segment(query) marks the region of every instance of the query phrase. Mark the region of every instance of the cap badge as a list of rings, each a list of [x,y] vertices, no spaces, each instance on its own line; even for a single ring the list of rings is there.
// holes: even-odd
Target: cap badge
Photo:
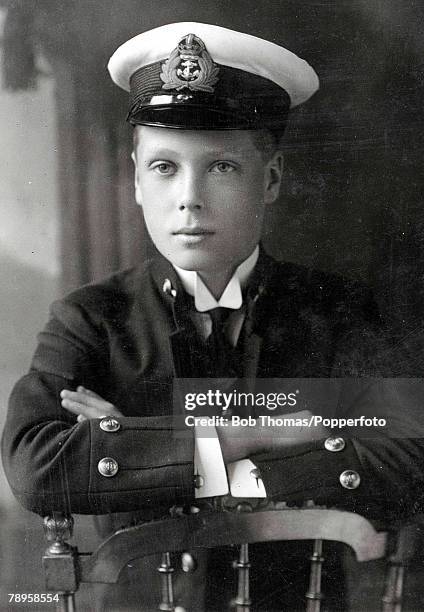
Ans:
[[[213,61],[207,50],[202,40],[193,34],[189,34],[182,38],[178,45],[172,52],[170,56],[162,65],[162,70],[160,77],[164,84],[162,88],[167,90],[172,89],[180,90],[186,88],[192,91],[201,91],[211,93],[214,91],[214,86],[218,80],[218,76],[219,68]]]

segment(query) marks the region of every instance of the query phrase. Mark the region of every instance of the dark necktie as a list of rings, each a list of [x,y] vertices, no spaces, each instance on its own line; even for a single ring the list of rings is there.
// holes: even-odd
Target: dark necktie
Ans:
[[[212,325],[212,329],[211,333],[207,339],[206,344],[213,366],[215,372],[215,376],[220,377],[232,377],[234,373],[231,366],[233,359],[234,348],[231,344],[227,337],[225,326],[232,309],[221,307],[217,307],[207,312],[211,316]]]

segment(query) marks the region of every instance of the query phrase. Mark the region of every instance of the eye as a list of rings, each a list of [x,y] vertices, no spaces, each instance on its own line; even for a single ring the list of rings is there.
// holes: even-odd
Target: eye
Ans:
[[[158,174],[165,176],[173,175],[175,172],[175,166],[169,162],[163,161],[157,161],[159,162],[154,162],[150,167],[152,170]]]
[[[213,164],[210,170],[210,172],[223,174],[232,172],[236,170],[236,166],[233,163],[225,161],[220,161]]]

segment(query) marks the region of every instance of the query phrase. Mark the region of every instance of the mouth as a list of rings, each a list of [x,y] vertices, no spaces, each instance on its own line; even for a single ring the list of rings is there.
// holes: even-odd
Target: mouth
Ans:
[[[187,226],[179,229],[173,233],[173,235],[188,236],[203,236],[212,235],[216,232],[205,228],[199,227],[193,227]]]
[[[181,228],[174,232],[173,231],[173,236],[186,248],[193,248],[197,245],[201,244],[208,240],[210,236],[214,236],[215,232],[206,228],[201,227],[197,226],[187,226]]]

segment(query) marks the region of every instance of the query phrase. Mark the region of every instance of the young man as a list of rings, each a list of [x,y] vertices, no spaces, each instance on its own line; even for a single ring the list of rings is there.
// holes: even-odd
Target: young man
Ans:
[[[414,416],[400,409],[399,399],[372,382],[343,385],[334,405],[326,408],[329,415],[356,417],[383,404],[394,431],[404,432],[398,440],[386,434],[375,440],[334,437],[323,427],[295,431],[295,438],[281,435],[281,427],[257,423],[257,427],[220,426],[206,437],[195,427],[189,440],[173,435],[173,379],[179,378],[275,379],[388,376],[378,314],[368,292],[354,283],[271,259],[259,246],[265,208],[278,197],[282,175],[281,139],[289,109],[307,100],[318,88],[317,76],[308,64],[283,48],[257,38],[202,23],[170,24],[134,38],[118,49],[108,65],[114,82],[130,91],[129,122],[134,125],[135,195],[158,253],[154,260],[79,290],[52,306],[52,316],[41,338],[29,374],[18,383],[12,395],[3,442],[4,465],[14,492],[26,507],[43,515],[55,510],[93,514],[137,511],[143,520],[166,515],[170,506],[216,496],[276,499],[299,504],[309,500],[377,515],[386,510],[389,498],[393,513],[407,510],[415,484],[422,482],[422,444],[408,439],[417,434]],[[311,416],[310,405],[300,405],[298,416]]]

